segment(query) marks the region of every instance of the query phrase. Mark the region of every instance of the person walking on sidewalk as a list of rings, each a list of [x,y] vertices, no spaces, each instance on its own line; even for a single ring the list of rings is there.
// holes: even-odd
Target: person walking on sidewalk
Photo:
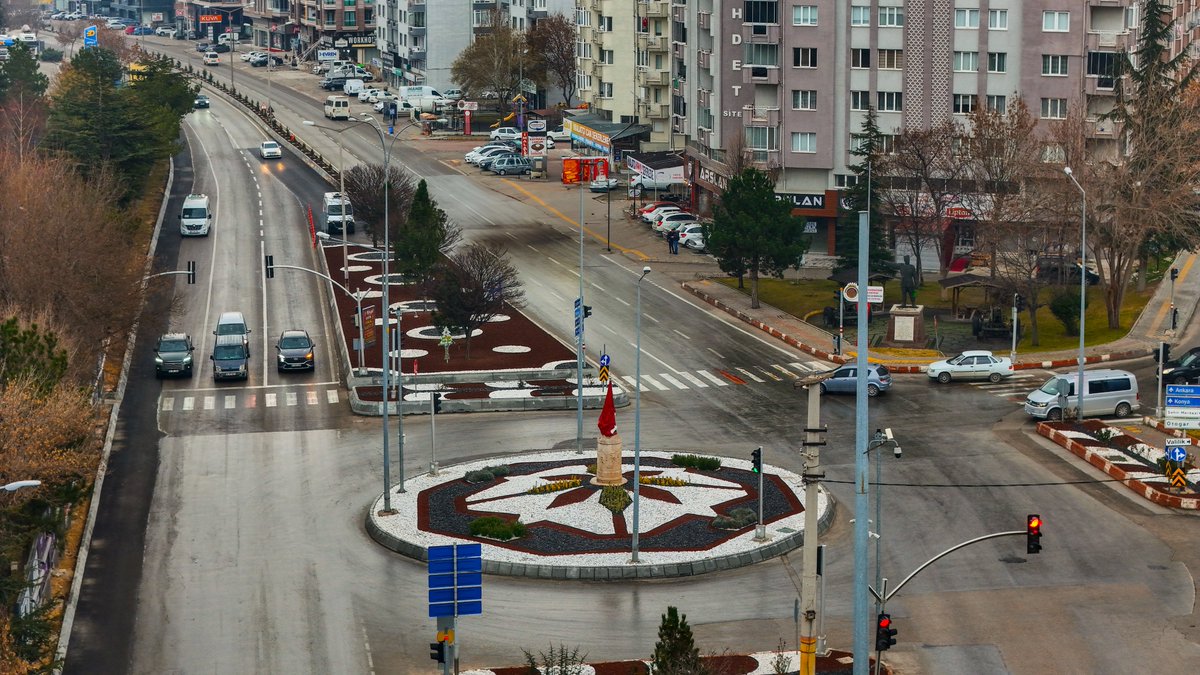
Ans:
[[[669,245],[669,249],[671,254],[677,255],[679,251],[679,233],[675,230],[670,230],[667,235]]]

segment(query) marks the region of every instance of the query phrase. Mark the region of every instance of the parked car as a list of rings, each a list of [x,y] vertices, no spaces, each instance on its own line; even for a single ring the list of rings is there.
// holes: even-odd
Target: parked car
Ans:
[[[278,56],[270,55],[263,53],[261,53],[248,61],[252,67],[263,67],[267,66],[269,62],[274,66],[278,66],[283,63],[283,59]]]
[[[648,224],[654,224],[660,216],[669,213],[677,212],[681,211],[680,206],[673,204],[670,204],[657,207],[648,212],[643,213],[641,219]]]
[[[460,100],[464,97],[464,93],[462,89],[456,88],[446,89],[446,90],[442,92],[443,97],[455,101]]]
[[[653,227],[654,232],[665,237],[667,233],[684,225],[694,224],[698,224],[698,216],[692,213],[681,211],[671,213],[667,213],[660,218],[658,220]]]
[[[1014,374],[1013,364],[1008,357],[996,357],[991,351],[971,350],[962,353],[952,358],[935,362],[928,366],[927,373],[929,378],[944,384],[956,379],[986,379],[995,383]]]
[[[678,206],[675,202],[664,200],[657,201],[648,203],[639,208],[638,213],[639,217],[645,215],[658,208],[665,206]]]
[[[197,94],[194,100],[194,108],[210,108],[210,103],[209,98],[203,94]]]
[[[592,192],[602,193],[611,191],[619,186],[619,181],[617,178],[609,177],[607,178],[601,178],[591,181],[588,186],[589,190]]]
[[[280,145],[274,140],[265,140],[260,143],[259,152],[261,158],[265,159],[278,158],[282,158],[282,150]]]
[[[511,148],[503,146],[497,147],[486,147],[477,152],[473,158],[468,160],[469,163],[482,167],[481,162],[495,156],[511,154],[515,154]]]
[[[501,157],[492,162],[489,168],[498,175],[519,174],[527,174],[531,173],[532,167],[532,163],[530,159],[517,155]]]
[[[364,87],[357,93],[357,98],[360,103],[364,103],[371,102],[371,97],[387,92],[386,90],[378,87]]]
[[[191,379],[193,372],[193,355],[194,347],[190,336],[184,333],[167,333],[161,335],[154,349],[155,355],[155,376],[160,379],[169,375],[182,375]]]
[[[521,157],[519,154],[510,152],[499,152],[501,153],[494,154],[481,158],[478,165],[481,170],[486,172],[491,169],[493,163],[499,159],[505,157]]]
[[[490,132],[490,140],[519,140],[521,137],[521,131],[514,127],[500,127]]]
[[[855,393],[857,385],[857,364],[846,364],[833,371],[830,377],[820,382],[820,390],[822,394],[829,393]],[[868,397],[874,397],[890,388],[892,381],[889,370],[883,364],[869,364],[867,378],[867,393]]]
[[[123,25],[123,30],[126,35],[132,35],[137,26],[131,25],[126,25],[128,26]]]
[[[205,53],[211,50],[211,44],[208,42],[199,42],[196,46],[196,51],[201,53]]]
[[[282,372],[288,370],[315,370],[315,363],[314,356],[315,346],[308,333],[300,328],[282,331],[276,345],[277,353],[277,371]]]
[[[152,27],[148,26],[138,26],[132,31],[131,35],[137,36],[154,35],[155,31]]]
[[[1083,413],[1085,417],[1112,415],[1124,418],[1141,408],[1137,377],[1128,371],[1109,369],[1085,371],[1084,375],[1087,391],[1083,398]],[[1074,409],[1078,402],[1076,388],[1078,373],[1073,371],[1068,373],[1055,374],[1039,388],[1028,395],[1024,405],[1025,412],[1032,417],[1049,420],[1062,420],[1063,414],[1059,391],[1064,391],[1066,408]]]
[[[382,114],[393,104],[397,105],[397,115],[408,115],[408,111],[412,109],[411,105],[404,101],[400,101],[393,94],[387,94],[386,97],[381,97],[381,99],[373,104],[373,109],[378,113]]]
[[[121,20],[116,18],[107,20],[105,24],[105,28],[115,30],[123,30],[126,28],[126,24]]]
[[[683,225],[680,229],[680,244],[687,248],[702,252],[705,250],[703,227],[700,223]]]
[[[1169,360],[1163,364],[1162,374],[1164,383],[1175,384],[1186,384],[1200,381],[1200,346],[1187,351],[1181,358]]]
[[[211,47],[212,51],[219,53],[229,53],[232,49],[230,44],[226,42],[227,43],[219,43]]]
[[[326,77],[321,83],[321,88],[330,91],[342,91],[345,84],[346,78],[342,77]]]
[[[155,29],[155,34],[158,36],[173,38],[177,35],[177,28],[165,26],[161,26]]]
[[[1061,278],[1067,285],[1078,285],[1080,280],[1080,262],[1072,257],[1064,261],[1061,256],[1047,256],[1039,259],[1036,271],[1037,280],[1057,281]],[[1088,285],[1094,285],[1100,282],[1100,276],[1089,266],[1086,275]]]
[[[552,139],[557,142],[571,142],[570,132],[566,132],[564,128],[560,126],[559,128],[547,132],[547,137]]]
[[[243,53],[240,57],[242,61],[247,62],[254,58],[261,55],[265,56],[265,52],[253,50]]]

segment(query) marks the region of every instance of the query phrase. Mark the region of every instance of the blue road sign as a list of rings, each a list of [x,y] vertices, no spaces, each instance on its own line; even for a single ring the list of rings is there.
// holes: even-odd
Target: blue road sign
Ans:
[[[611,357],[607,354],[602,354],[599,360],[600,365],[605,367],[609,366],[611,362]]]
[[[93,47],[98,46],[98,31],[97,27],[93,25],[85,28],[84,33],[84,47]]]
[[[447,617],[482,614],[482,564],[480,544],[459,544],[446,546],[436,546],[428,548],[428,604],[430,617]]]
[[[1168,395],[1165,404],[1168,407],[1177,407],[1181,408],[1200,407],[1200,397],[1180,396],[1172,396]]]
[[[1172,462],[1181,463],[1187,458],[1187,451],[1182,447],[1178,446],[1174,446],[1167,449],[1167,453],[1168,459],[1172,461]]]
[[[1182,385],[1168,384],[1166,387],[1166,395],[1189,396],[1200,396],[1200,386],[1194,385]]]

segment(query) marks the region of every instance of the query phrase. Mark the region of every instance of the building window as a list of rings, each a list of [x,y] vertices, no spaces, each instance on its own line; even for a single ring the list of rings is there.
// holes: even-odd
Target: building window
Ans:
[[[1040,102],[1041,106],[1041,119],[1065,119],[1067,115],[1067,99],[1063,98],[1042,98]]]
[[[988,57],[988,73],[1003,73],[1007,72],[1007,54],[1002,52],[989,52]]]
[[[978,69],[978,52],[956,51],[953,56],[953,70],[956,72],[976,72]]]
[[[851,68],[870,68],[870,49],[851,49]]]
[[[778,2],[775,0],[747,0],[744,2],[743,23],[774,24],[778,24]]]
[[[343,10],[343,27],[354,27],[357,25],[356,12],[349,10]]]
[[[1041,159],[1045,163],[1050,163],[1061,164],[1066,162],[1066,155],[1065,150],[1061,145],[1055,144],[1048,144],[1042,147]]]
[[[793,26],[818,26],[818,7],[810,5],[793,6]]]
[[[1067,11],[1043,11],[1043,32],[1069,32],[1069,23],[1070,13]]]
[[[817,93],[816,90],[792,90],[792,110],[816,110]]]
[[[955,28],[962,29],[979,29],[979,9],[955,9]]]
[[[601,48],[598,61],[603,64],[610,65],[614,64],[614,51],[612,50],[602,49]]]
[[[592,88],[592,76],[579,73],[577,73],[577,89],[581,91],[590,91]]]
[[[778,150],[778,139],[776,127],[745,127],[746,139],[746,144],[749,149],[756,151],[774,151]]]
[[[870,26],[870,19],[871,11],[869,6],[856,6],[851,6],[851,26],[856,27],[863,27]]]
[[[988,11],[988,28],[991,30],[1007,30],[1008,26],[1008,9],[993,9]]]
[[[611,32],[613,29],[613,17],[609,16],[602,16],[599,17],[597,25],[597,30],[603,32]]]
[[[806,68],[817,68],[817,48],[803,48],[797,47],[793,49],[793,67]]]
[[[812,132],[791,132],[791,148],[792,152],[801,153],[812,153],[816,152],[816,134]]]
[[[953,99],[953,114],[969,114],[975,111],[976,105],[976,95],[954,94]]]
[[[899,70],[904,68],[903,50],[897,49],[879,49],[877,55],[877,66],[880,69],[893,70]]]
[[[588,42],[576,42],[577,51],[577,57],[583,59],[592,59],[592,43]]]
[[[1042,75],[1047,76],[1064,76],[1068,75],[1068,61],[1066,55],[1042,55]]]
[[[879,27],[903,27],[905,19],[903,6],[879,7]]]
[[[986,107],[989,112],[1004,113],[1007,108],[1006,96],[1002,95],[986,95]]]
[[[324,10],[324,25],[334,26],[336,25],[335,10]]]
[[[840,188],[845,188],[852,187],[858,184],[858,176],[853,174],[835,174],[835,187]]]
[[[877,109],[882,112],[901,112],[903,108],[903,92],[890,92],[880,91],[877,95],[878,104]]]
[[[599,85],[599,91],[598,96],[602,98],[612,98],[614,86],[612,82],[601,81]]]
[[[867,91],[851,91],[851,110],[856,111],[867,111],[870,107],[870,93]]]
[[[585,27],[591,26],[591,12],[581,8],[576,10],[576,22],[578,26]]]
[[[747,43],[745,46],[743,67],[761,66],[778,67],[778,45],[771,44]]]
[[[1087,57],[1087,75],[1097,77],[1097,87],[1103,89],[1112,89],[1115,85],[1115,60],[1116,54],[1112,52],[1088,52]]]

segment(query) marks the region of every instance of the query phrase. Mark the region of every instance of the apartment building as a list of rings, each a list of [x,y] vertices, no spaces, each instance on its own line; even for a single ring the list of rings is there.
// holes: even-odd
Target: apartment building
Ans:
[[[1112,142],[1112,127],[1099,117],[1114,106],[1112,68],[1117,52],[1133,45],[1138,21],[1135,0],[743,0],[673,0],[673,127],[687,137],[688,173],[697,207],[707,212],[729,179],[729,152],[740,149],[746,160],[777,173],[777,193],[795,204],[794,214],[803,218],[815,253],[833,254],[838,190],[850,181],[851,148],[869,107],[877,109],[879,127],[886,135],[955,119],[965,124],[969,113],[982,106],[1001,110],[1018,94],[1045,125],[1065,117],[1071,107],[1083,106],[1090,121],[1094,146]],[[971,227],[955,228],[969,240]],[[1181,28],[1181,49],[1189,28]]]
[[[246,6],[244,12],[250,32],[251,41],[254,46],[275,51],[294,52],[299,45],[299,26],[292,13],[296,0],[253,0],[253,3]]]

